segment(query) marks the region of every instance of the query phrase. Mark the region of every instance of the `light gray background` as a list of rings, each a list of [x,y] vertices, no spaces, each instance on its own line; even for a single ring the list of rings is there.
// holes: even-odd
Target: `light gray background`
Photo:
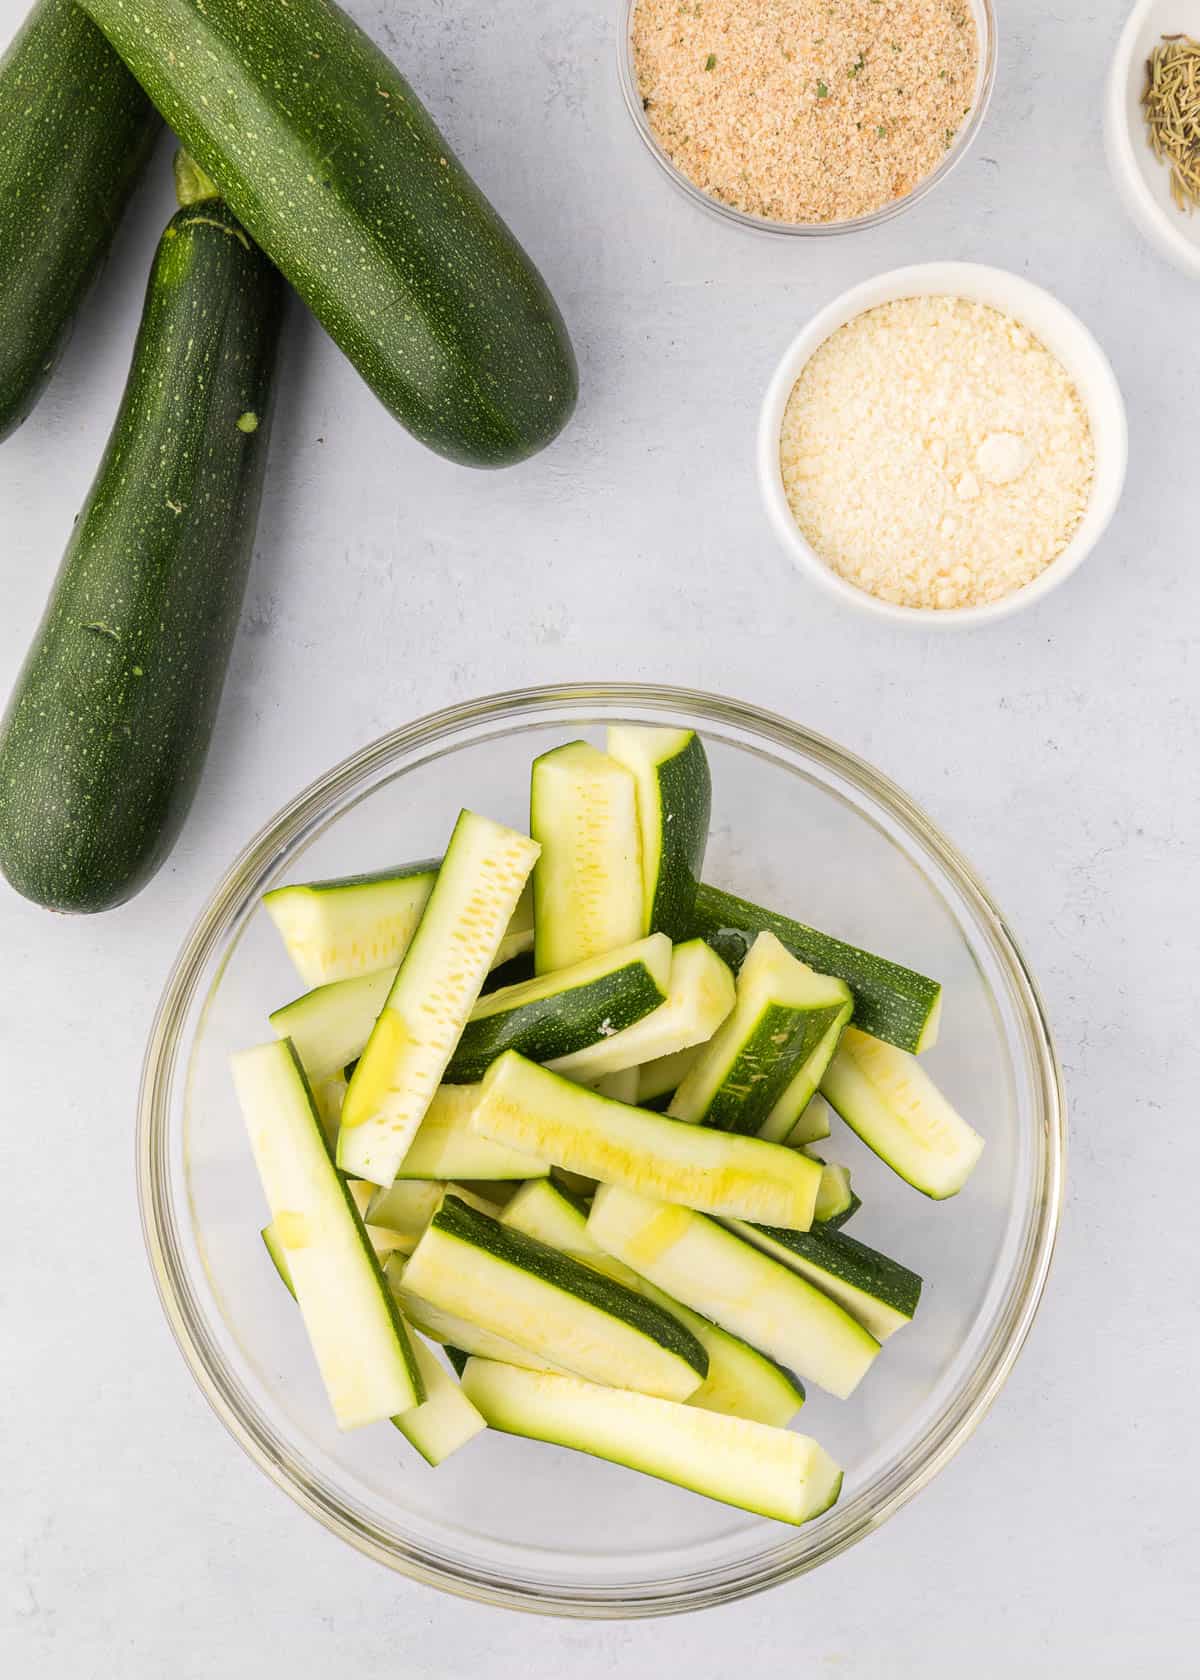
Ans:
[[[583,402],[564,439],[530,465],[493,477],[436,461],[394,425],[299,307],[291,320],[256,566],[207,775],[182,843],[158,880],[126,910],[94,920],[54,919],[0,889],[0,1387],[0,1661],[22,1676],[321,1677],[720,1675],[745,1666],[832,1677],[1196,1674],[1200,1633],[1195,1252],[1200,1158],[1195,1003],[1197,770],[1197,287],[1162,266],[1127,227],[1106,179],[1099,122],[1104,69],[1125,10],[1122,0],[1005,0],[997,97],[974,153],[931,200],[879,232],[812,245],[730,230],[678,196],[643,153],[619,98],[610,0],[359,0],[351,7],[411,76],[471,170],[538,258],[567,315],[582,360]],[[1067,1073],[1074,1122],[1068,1214],[1050,1292],[1029,1345],[995,1411],[950,1469],[886,1530],[813,1578],[737,1607],[654,1624],[544,1624],[456,1602],[388,1575],[331,1539],[253,1469],[205,1407],[169,1338],[142,1253],[132,1174],[133,1110],[143,1039],[171,957],[217,876],[251,832],[299,787],[386,728],[448,702],[511,686],[578,677],[677,680],[761,702],[836,738],[901,782],[968,853],[1007,910],[1045,988]],[[1111,354],[1130,407],[1129,489],[1109,537],[1073,583],[1030,616],[962,637],[901,633],[835,608],[792,575],[764,526],[751,469],[756,404],[777,356],[808,315],[846,286],[894,264],[943,257],[1004,264],[1047,285],[1079,312]],[[47,398],[0,454],[0,688],[15,674],[108,430],[126,368],[153,243],[171,205],[165,145]],[[12,33],[26,0],[0,0],[0,36]]]

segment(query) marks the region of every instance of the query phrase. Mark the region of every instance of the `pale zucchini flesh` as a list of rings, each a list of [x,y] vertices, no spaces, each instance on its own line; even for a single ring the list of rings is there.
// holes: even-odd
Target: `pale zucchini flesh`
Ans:
[[[548,1179],[526,1183],[519,1188],[499,1215],[502,1224],[581,1260],[607,1258],[586,1232],[587,1202]]]
[[[699,736],[691,729],[616,725],[608,727],[606,743],[608,754],[629,769],[636,783],[643,880],[643,931],[662,930],[674,941],[687,937],[707,843],[711,813],[712,781],[706,754]]]
[[[449,1373],[419,1336],[412,1336],[411,1343],[425,1389],[425,1399],[419,1405],[391,1419],[395,1426],[431,1466],[437,1466],[486,1428],[485,1420],[463,1391],[457,1378]]]
[[[653,1059],[639,1066],[638,1100],[643,1106],[655,1099],[672,1096],[703,1051],[704,1045],[696,1045],[689,1048]]]
[[[434,1305],[406,1286],[404,1280],[405,1258],[394,1254],[385,1265],[385,1275],[393,1296],[405,1319],[423,1335],[463,1358],[472,1355],[534,1370],[570,1374],[562,1367],[513,1342]]]
[[[699,1127],[602,1097],[510,1052],[491,1066],[470,1121],[479,1135],[538,1156],[559,1167],[606,1183],[621,1184],[658,1198],[724,1216],[754,1218],[739,1209],[775,1207],[783,1217],[760,1215],[753,1221],[806,1229],[811,1225],[821,1174],[819,1165],[797,1152],[761,1140]]]
[[[519,1180],[546,1177],[550,1165],[524,1151],[516,1150],[481,1136],[473,1127],[470,1120],[481,1096],[481,1085],[441,1085],[435,1095],[399,1167],[393,1184],[409,1180]]]
[[[821,1225],[827,1229],[839,1229],[862,1205],[853,1189],[849,1169],[839,1163],[829,1163],[814,1155],[823,1172],[814,1211],[814,1228]]]
[[[551,1247],[479,1213],[448,1195],[405,1266],[404,1287],[431,1303],[592,1380],[684,1400],[699,1386],[708,1372],[705,1351],[675,1319],[654,1304]]]
[[[786,1141],[788,1147],[796,1148],[823,1141],[831,1136],[832,1110],[824,1097],[819,1092],[812,1096],[796,1120]]]
[[[617,1463],[759,1515],[798,1525],[821,1515],[837,1501],[843,1473],[815,1441],[789,1431],[640,1394],[471,1359],[463,1370],[463,1388],[492,1429],[553,1443]]]
[[[691,1308],[839,1398],[848,1398],[880,1352],[878,1343],[850,1314],[808,1281],[717,1222],[691,1210],[654,1201],[614,1186],[599,1188],[589,1215],[589,1232],[603,1249]]]
[[[673,949],[665,934],[656,934],[582,963],[487,993],[476,1002],[444,1074],[447,1082],[470,1083],[481,1080],[491,1062],[510,1047],[540,1062],[589,1047],[642,1019],[667,999]]]
[[[778,1261],[815,1283],[823,1292],[844,1307],[879,1343],[913,1320],[922,1290],[922,1277],[897,1262],[841,1232],[822,1225],[807,1233],[786,1232],[730,1222],[731,1228]]]
[[[425,1396],[424,1400],[407,1411],[396,1415],[391,1420],[429,1463],[435,1466],[486,1427],[483,1419],[421,1339],[408,1330],[409,1343]],[[261,1231],[264,1244],[283,1284],[296,1298],[285,1253],[271,1224]]]
[[[644,934],[640,834],[634,778],[625,767],[586,742],[576,741],[540,756],[531,767],[530,832],[542,849],[533,875],[536,971],[540,974],[562,969],[634,942]]]
[[[381,970],[394,973],[407,950],[436,881],[440,860],[434,859],[375,873],[283,887],[264,894],[264,903],[302,980],[311,988]],[[532,887],[528,885],[518,902],[494,960],[495,967],[533,949]]]
[[[959,1193],[981,1156],[985,1143],[943,1096],[917,1058],[854,1029],[848,1028],[823,1080],[822,1093],[859,1138],[908,1183],[932,1199],[944,1199]]]
[[[605,1076],[596,1082],[594,1089],[601,1095],[610,1099],[634,1106],[638,1105],[639,1081],[637,1068],[630,1068]]]
[[[536,1181],[520,1188],[501,1216],[502,1222],[601,1270],[626,1286],[656,1302],[680,1321],[696,1338],[708,1354],[708,1375],[686,1404],[783,1427],[796,1415],[806,1399],[802,1385],[771,1359],[661,1291],[641,1275],[603,1251],[587,1229],[587,1205],[548,1181]]]
[[[338,1164],[345,1172],[384,1185],[392,1183],[440,1082],[494,958],[539,850],[526,836],[465,810],[459,817],[433,891],[348,1087],[338,1139]]]
[[[674,1094],[667,1112],[674,1118],[740,1133],[759,1134],[796,1072],[803,1067],[832,1029],[848,1020],[853,1005],[848,990],[842,981],[817,974],[789,953],[770,932],[759,933],[738,974],[735,1007],[702,1052]],[[782,1141],[777,1132],[771,1141]]]
[[[408,1337],[348,1190],[332,1164],[304,1072],[289,1042],[283,1039],[241,1053],[233,1058],[234,1080],[279,1249],[283,1255],[308,1336],[339,1427],[347,1429],[388,1418],[417,1404],[424,1396]]]
[[[367,1212],[376,1187],[364,1181],[346,1180],[346,1186],[363,1226],[366,1235],[376,1255],[383,1261],[393,1252],[399,1252],[406,1255],[411,1253],[417,1239],[416,1235],[403,1234],[392,1228],[375,1225],[368,1221]]]
[[[856,1025],[862,1030],[914,1053],[931,1048],[936,1040],[941,1008],[941,984],[926,976],[702,882],[697,893],[691,933],[708,939],[732,967],[738,968],[757,933],[770,930],[794,955],[817,971],[843,979],[853,994]]]
[[[278,1037],[290,1037],[314,1087],[340,1074],[361,1056],[395,980],[394,968],[362,974],[321,985],[274,1011],[269,1018]],[[650,954],[652,974],[659,976],[654,989],[660,996],[666,993],[669,976],[669,953],[655,946]],[[494,998],[504,996],[499,990],[478,1001],[471,1018]],[[657,1002],[648,980],[646,1013]]]
[[[799,1378],[741,1338],[676,1302],[672,1309],[705,1346],[710,1361],[709,1374],[700,1388],[685,1402],[688,1406],[784,1428],[792,1421],[806,1401],[805,1389]],[[656,1291],[663,1300],[674,1299]]]
[[[263,901],[301,978],[312,988],[379,969],[396,969],[415,931],[436,880],[438,860],[427,860],[395,869],[332,880],[285,886],[265,893]]]
[[[348,1083],[342,1072],[310,1084],[324,1137],[331,1154],[335,1154],[341,1111]]]
[[[280,1279],[291,1295],[295,1298],[295,1291],[287,1261],[286,1254],[271,1222],[259,1232],[269,1257]]]
[[[290,1037],[311,1082],[316,1083],[339,1074],[362,1054],[394,980],[394,971],[382,970],[324,984],[274,1011],[269,1018],[278,1037]]]
[[[673,950],[667,998],[658,1008],[633,1025],[585,1049],[555,1059],[546,1065],[580,1083],[593,1083],[603,1077],[701,1044],[711,1038],[735,1005],[735,982],[728,966],[701,940],[675,946]]]
[[[445,1186],[437,1180],[399,1180],[388,1188],[370,1186],[371,1194],[365,1208],[364,1219],[369,1223],[392,1231],[415,1242],[441,1203]]]

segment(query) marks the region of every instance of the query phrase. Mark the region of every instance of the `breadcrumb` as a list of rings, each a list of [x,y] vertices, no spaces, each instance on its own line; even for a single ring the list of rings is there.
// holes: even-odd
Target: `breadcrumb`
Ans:
[[[785,223],[827,223],[866,215],[907,194],[941,162],[975,100],[979,55],[978,33],[968,0],[637,0],[632,25],[634,67],[650,130],[678,170],[706,193],[742,212]]]

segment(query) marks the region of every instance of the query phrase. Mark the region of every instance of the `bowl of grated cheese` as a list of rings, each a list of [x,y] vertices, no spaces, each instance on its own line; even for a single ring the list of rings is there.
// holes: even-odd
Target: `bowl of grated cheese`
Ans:
[[[1127,427],[1121,391],[1105,353],[1082,322],[1050,293],[1007,271],[969,263],[935,263],[892,270],[849,290],[816,315],[787,349],[769,385],[758,422],[758,473],[767,515],[784,548],[801,570],[842,601],[896,622],[937,628],[977,626],[1034,604],[1072,575],[1100,539],[1119,501],[1126,469]]]

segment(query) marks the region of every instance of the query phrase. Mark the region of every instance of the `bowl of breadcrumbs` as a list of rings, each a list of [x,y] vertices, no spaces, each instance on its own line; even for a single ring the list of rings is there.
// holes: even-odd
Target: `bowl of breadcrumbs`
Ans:
[[[966,627],[1030,606],[1071,575],[1100,538],[1118,504],[1126,468],[1127,432],[1123,400],[1109,361],[1092,335],[1068,308],[1036,285],[1006,271],[968,263],[935,263],[891,271],[852,289],[816,316],[787,350],[766,393],[758,429],[758,470],[766,510],[781,543],[801,569],[845,602],[907,624]]]
[[[620,55],[623,91],[639,132],[655,158],[689,197],[746,226],[793,234],[839,233],[874,225],[916,202],[959,162],[981,124],[995,77],[996,41],[992,0],[628,0],[628,24]]]

